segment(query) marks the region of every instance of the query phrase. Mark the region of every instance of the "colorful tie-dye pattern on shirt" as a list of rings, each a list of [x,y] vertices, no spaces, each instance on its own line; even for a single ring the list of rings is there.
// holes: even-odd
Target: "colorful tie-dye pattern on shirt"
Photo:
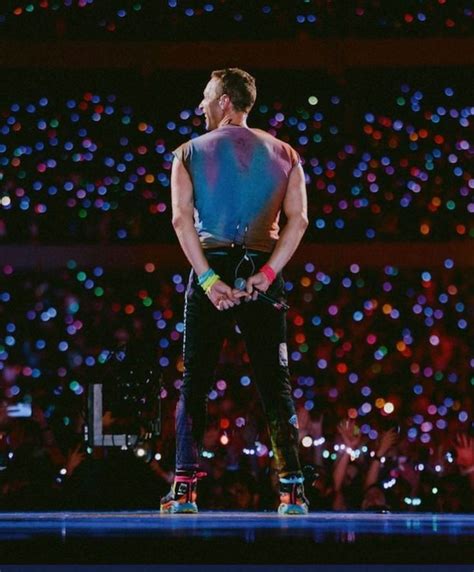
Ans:
[[[279,216],[287,187],[290,171],[300,160],[298,153],[289,145],[260,130],[230,125],[221,127],[187,142],[176,149],[173,154],[184,163],[193,181],[195,212],[195,225],[203,248],[211,248],[244,243],[250,249],[271,252],[279,236]]]

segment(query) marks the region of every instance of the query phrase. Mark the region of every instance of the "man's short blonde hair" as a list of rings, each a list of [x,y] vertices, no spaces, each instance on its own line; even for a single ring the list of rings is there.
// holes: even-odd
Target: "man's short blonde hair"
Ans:
[[[247,113],[252,109],[256,99],[256,89],[255,78],[247,72],[239,68],[227,68],[219,70],[212,71],[211,78],[216,78],[220,80],[221,87],[221,91],[220,95],[227,94],[235,110]]]

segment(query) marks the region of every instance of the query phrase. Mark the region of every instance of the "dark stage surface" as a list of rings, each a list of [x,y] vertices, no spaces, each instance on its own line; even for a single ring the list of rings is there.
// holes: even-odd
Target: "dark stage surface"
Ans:
[[[314,564],[331,563],[474,564],[474,515],[339,513],[312,513],[306,517],[281,517],[274,513],[224,512],[204,512],[197,515],[163,515],[145,511],[131,512],[0,513],[0,564],[50,563],[118,563],[166,564],[203,563]]]

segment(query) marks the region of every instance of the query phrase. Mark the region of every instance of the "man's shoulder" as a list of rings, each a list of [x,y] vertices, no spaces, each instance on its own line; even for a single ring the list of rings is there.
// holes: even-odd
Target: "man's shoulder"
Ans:
[[[190,139],[182,143],[176,148],[173,150],[173,154],[180,160],[185,161],[189,159],[195,150],[200,148],[204,145],[205,146],[207,141],[209,141],[209,137],[213,132],[209,132],[204,134]]]
[[[268,132],[258,128],[252,128],[252,130],[256,136],[267,142],[276,146],[280,146],[289,150],[294,148],[290,144],[276,137]]]
[[[282,153],[288,157],[293,165],[294,165],[301,161],[298,152],[288,143],[279,139],[271,134],[263,130],[257,128],[253,128],[252,130],[256,136],[260,138],[263,142],[273,147],[274,149],[278,149],[280,153]]]

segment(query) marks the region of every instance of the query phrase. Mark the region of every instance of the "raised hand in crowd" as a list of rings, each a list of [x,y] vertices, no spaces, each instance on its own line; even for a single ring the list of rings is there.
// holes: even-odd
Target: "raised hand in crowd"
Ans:
[[[457,434],[454,443],[456,454],[456,461],[462,476],[468,476],[470,484],[472,490],[474,490],[474,438],[470,437],[466,434]]]
[[[379,476],[381,464],[385,461],[384,457],[396,443],[398,439],[398,434],[395,428],[391,428],[385,432],[382,432],[379,439],[378,445],[375,450],[375,456],[373,457],[368,470],[365,481],[365,491],[371,486],[377,483]]]
[[[342,492],[342,488],[347,469],[351,459],[351,454],[361,443],[361,436],[360,431],[354,420],[347,419],[340,422],[336,428],[342,440],[344,447],[340,452],[339,457],[335,464],[333,472],[334,495],[333,506],[333,510],[343,510],[347,509],[345,500]]]

